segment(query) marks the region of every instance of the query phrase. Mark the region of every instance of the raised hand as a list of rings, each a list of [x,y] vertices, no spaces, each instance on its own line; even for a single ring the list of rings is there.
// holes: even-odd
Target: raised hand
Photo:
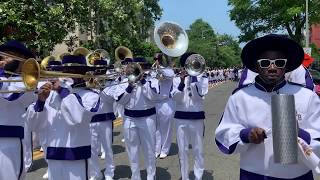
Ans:
[[[38,93],[38,100],[42,101],[43,102],[47,99],[53,86],[51,86],[53,85],[49,82],[45,84],[40,87],[40,89]]]
[[[252,129],[251,130],[249,134],[249,141],[250,143],[259,144],[264,141],[265,138],[267,138],[266,134],[264,129],[257,127],[256,127]]]

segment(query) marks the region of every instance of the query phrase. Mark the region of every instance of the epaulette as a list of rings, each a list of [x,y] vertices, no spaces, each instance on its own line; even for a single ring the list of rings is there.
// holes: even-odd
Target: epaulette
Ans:
[[[305,86],[305,85],[293,82],[289,82],[288,80],[288,84],[295,85],[305,88],[309,90],[314,91],[312,90]]]
[[[254,83],[250,83],[248,84],[242,85],[238,87],[234,90],[233,89],[232,96],[234,94],[241,89],[245,88],[246,87],[250,86]]]

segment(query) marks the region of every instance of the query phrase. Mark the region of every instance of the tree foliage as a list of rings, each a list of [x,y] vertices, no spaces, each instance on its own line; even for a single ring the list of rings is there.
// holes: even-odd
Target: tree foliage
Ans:
[[[67,36],[69,32],[74,32],[77,27],[83,32],[91,36],[91,40],[83,45],[92,48],[104,48],[112,53],[117,46],[122,45],[135,48],[141,46],[140,43],[142,43],[148,35],[148,30],[154,23],[154,21],[160,18],[162,11],[158,3],[159,0],[95,0],[91,1],[85,0],[5,0],[0,3],[0,27],[2,31],[1,42],[6,41],[8,39],[16,39],[25,42],[30,47],[52,50],[55,45],[64,41],[70,42],[70,46],[74,46],[74,36]]]
[[[232,36],[228,35],[218,35],[209,24],[201,19],[197,19],[194,23],[190,25],[190,30],[188,30],[189,44],[189,51],[198,53],[202,55],[206,60],[207,66],[212,67],[228,67],[236,65],[240,65],[240,54],[241,48],[240,50],[239,44]]]
[[[228,2],[231,7],[230,16],[231,20],[234,20],[237,26],[241,29],[240,42],[245,42],[253,39],[262,34],[275,32],[280,31],[286,31],[287,34],[298,43],[302,44],[303,37],[303,32],[302,30],[305,26],[306,15],[305,10],[306,9],[304,0],[228,0]],[[309,12],[310,24],[317,23],[320,21],[320,1],[309,1]]]

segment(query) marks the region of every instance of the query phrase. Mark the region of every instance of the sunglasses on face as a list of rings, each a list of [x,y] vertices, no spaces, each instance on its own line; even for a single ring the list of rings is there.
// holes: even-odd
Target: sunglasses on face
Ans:
[[[287,59],[272,59],[274,60],[268,59],[260,59],[257,61],[260,67],[263,68],[268,68],[272,65],[270,64],[274,64],[277,68],[284,68],[286,65]]]

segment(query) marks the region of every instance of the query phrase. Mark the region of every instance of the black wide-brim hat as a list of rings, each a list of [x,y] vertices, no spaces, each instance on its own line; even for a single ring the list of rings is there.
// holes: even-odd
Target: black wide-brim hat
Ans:
[[[23,55],[27,58],[36,58],[34,54],[29,49],[28,50],[24,44],[18,41],[14,40],[11,40],[9,41],[4,44],[0,45],[0,51],[10,51],[19,53]]]
[[[96,68],[92,66],[88,66],[86,60],[87,59],[83,56],[67,55],[64,55],[61,63],[63,64],[59,67],[59,66],[54,67],[57,72],[58,70],[66,72],[71,71],[83,72],[92,71],[96,69]]]
[[[256,39],[251,41],[245,45],[242,51],[241,56],[242,61],[245,66],[252,71],[257,72],[256,65],[258,58],[261,54],[262,53],[269,50],[274,50],[283,52],[286,56],[287,60],[286,68],[286,72],[288,72],[292,71],[300,66],[303,60],[304,56],[304,50],[299,44],[292,40],[282,35],[272,34],[271,34]]]

